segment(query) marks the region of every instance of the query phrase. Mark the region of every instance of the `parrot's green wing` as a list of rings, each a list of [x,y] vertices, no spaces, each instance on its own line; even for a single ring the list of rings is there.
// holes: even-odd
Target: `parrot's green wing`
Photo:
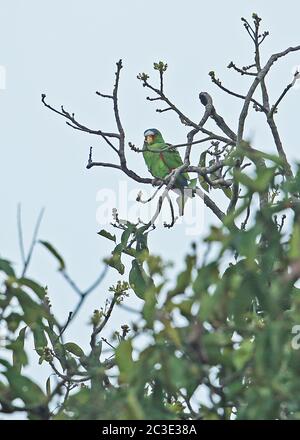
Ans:
[[[144,141],[144,150],[143,155],[144,159],[149,171],[154,177],[162,179],[166,177],[173,170],[179,167],[183,164],[181,157],[178,151],[174,149],[168,149],[169,145],[165,143],[164,139],[159,131],[155,129],[150,129],[155,132],[155,142],[148,146]],[[187,186],[189,178],[188,174],[184,173],[177,177],[176,182],[176,186],[181,188]]]
[[[165,177],[170,173],[168,166],[166,165],[162,159],[161,153],[148,151],[146,151],[142,153],[146,164],[149,171],[154,177],[163,179]],[[157,149],[161,150],[161,145]],[[150,149],[154,149],[152,145]]]
[[[182,158],[177,150],[170,150],[172,151],[167,151],[162,153],[163,157],[163,159],[167,167],[171,170],[175,169],[179,167],[183,164]],[[183,173],[182,175],[178,177],[178,181],[184,185],[182,186],[186,186],[187,184],[186,180],[189,180],[189,176],[187,173]],[[179,178],[184,177],[184,180]],[[179,181],[182,180],[182,182]]]

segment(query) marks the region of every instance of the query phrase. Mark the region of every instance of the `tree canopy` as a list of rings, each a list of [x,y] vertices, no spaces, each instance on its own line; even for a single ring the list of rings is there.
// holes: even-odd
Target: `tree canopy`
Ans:
[[[117,155],[119,163],[94,162],[90,149],[87,167],[113,167],[139,183],[154,186],[152,198],[158,197],[156,213],[153,218],[143,221],[120,220],[116,209],[113,213],[113,222],[109,230],[99,230],[97,240],[110,240],[113,247],[111,255],[105,260],[98,279],[82,292],[68,274],[65,261],[51,243],[38,240],[39,221],[27,256],[22,245],[21,221],[19,231],[24,267],[20,275],[16,274],[12,262],[0,259],[1,284],[0,291],[0,307],[2,330],[0,365],[0,412],[6,415],[21,411],[30,419],[159,419],[163,420],[260,419],[299,419],[300,395],[299,371],[300,293],[297,283],[300,277],[300,212],[299,205],[300,167],[289,163],[275,119],[281,102],[298,79],[298,72],[272,105],[265,80],[274,63],[292,52],[300,50],[298,45],[272,55],[263,66],[259,48],[269,33],[261,31],[261,19],[254,13],[251,22],[242,18],[243,25],[254,45],[254,63],[241,68],[232,62],[227,67],[251,81],[247,94],[243,95],[227,89],[212,71],[209,75],[216,86],[242,102],[242,109],[237,118],[237,130],[233,130],[216,110],[212,97],[206,92],[200,92],[199,98],[205,112],[199,122],[191,121],[164,93],[164,74],[168,66],[163,62],[154,63],[154,69],[159,75],[159,86],[155,87],[149,81],[149,74],[143,73],[138,76],[144,87],[155,94],[148,101],[160,101],[168,106],[159,112],[173,111],[188,130],[186,142],[169,148],[185,148],[183,164],[161,180],[141,177],[127,166],[127,149],[139,154],[142,150],[131,143],[127,146],[118,106],[118,92],[122,62],[118,62],[113,93],[99,95],[112,101],[117,128],[116,134],[90,129],[77,121],[73,113],[50,106],[42,94],[43,104],[64,118],[75,129],[100,136]],[[155,223],[166,200],[170,207],[170,222],[166,224],[166,241],[169,227],[176,227],[176,217],[169,193],[178,175],[187,172],[197,175],[191,187],[218,219],[220,224],[212,226],[207,236],[193,241],[175,279],[169,280],[169,264],[162,255],[152,255],[149,238],[155,231]],[[41,245],[57,260],[58,270],[78,295],[78,302],[63,324],[59,323],[52,310],[47,288],[26,275],[32,254],[36,245]],[[85,350],[74,341],[65,341],[65,332],[81,307],[87,295],[101,283],[108,266],[116,272],[116,281],[107,293],[107,301],[91,313],[89,349]],[[267,153],[244,137],[246,120],[251,106],[264,117],[274,140],[274,154]],[[144,301],[141,310],[133,310],[134,320],[113,329],[110,341],[102,337],[102,330],[108,327],[115,306],[125,304],[127,295],[135,295]],[[42,386],[22,372],[27,363],[32,339],[40,368],[49,365],[53,373]],[[221,189],[227,204],[226,213],[213,201],[213,193]],[[203,146],[198,163],[193,165],[190,161],[191,149]],[[125,272],[124,254],[132,260],[128,278]],[[211,120],[216,124],[217,132],[210,131],[204,126]],[[136,202],[145,201],[140,193]]]

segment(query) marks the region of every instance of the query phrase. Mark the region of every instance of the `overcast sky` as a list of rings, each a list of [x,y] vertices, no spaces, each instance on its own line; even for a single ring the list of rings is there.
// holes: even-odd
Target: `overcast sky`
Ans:
[[[92,128],[110,131],[115,129],[111,103],[95,95],[96,90],[111,94],[116,60],[123,59],[120,89],[120,110],[128,141],[142,145],[144,129],[151,127],[160,129],[168,143],[184,142],[187,130],[171,112],[160,114],[155,112],[156,104],[144,100],[148,93],[136,78],[138,72],[149,72],[154,83],[157,79],[152,67],[154,61],[165,60],[169,66],[166,76],[166,92],[191,119],[200,120],[203,110],[197,97],[201,90],[211,93],[218,110],[235,131],[242,102],[223,93],[210,83],[208,72],[214,70],[228,88],[244,93],[249,85],[249,80],[226,68],[231,60],[240,66],[252,64],[253,47],[239,19],[244,16],[250,19],[253,11],[263,17],[263,28],[271,32],[263,47],[263,62],[275,52],[300,43],[299,21],[300,5],[293,0],[282,2],[250,0],[231,0],[208,2],[193,0],[180,1],[176,0],[112,0],[108,1],[48,0],[0,0],[1,9],[0,20],[0,140],[1,144],[0,185],[1,214],[0,219],[0,255],[15,261],[17,270],[21,269],[17,235],[16,214],[18,201],[22,203],[25,240],[28,246],[36,217],[42,207],[46,208],[39,238],[50,241],[64,256],[71,276],[83,287],[92,282],[102,268],[101,260],[111,252],[111,244],[95,233],[104,226],[97,223],[96,214],[100,204],[99,198],[113,190],[121,217],[126,215],[122,193],[127,185],[131,195],[130,208],[134,207],[132,199],[143,186],[130,181],[116,170],[98,168],[86,169],[89,147],[94,146],[94,160],[111,161],[116,158],[101,139],[73,130],[58,116],[43,107],[40,100],[41,93],[46,93],[48,102],[58,107],[62,104],[82,122]],[[48,286],[54,310],[62,321],[72,309],[77,298],[56,272],[56,263],[44,249],[36,248],[29,275]],[[169,231],[161,227],[151,234],[150,249],[180,266],[192,240],[183,223]],[[66,338],[88,346],[88,320],[94,310],[104,304],[108,287],[121,277],[112,269],[102,286],[89,297],[76,323],[71,326]],[[288,155],[295,161],[299,158],[295,142],[295,125],[299,124],[299,104],[300,90],[296,87],[286,99],[277,118]],[[293,69],[300,64],[300,54],[292,54],[277,63],[268,81],[273,102],[292,78]],[[262,114],[254,114],[247,123],[246,132],[258,148],[275,152],[271,138],[264,128]],[[128,158],[130,167],[145,177],[149,175],[140,155],[129,151]],[[195,200],[201,220],[199,231],[203,234],[216,219]],[[131,316],[119,309],[115,312],[106,336],[116,327],[131,320]],[[139,301],[133,294],[127,303],[139,307]],[[221,201],[222,197],[216,190],[215,199]],[[194,155],[196,161],[201,145]]]

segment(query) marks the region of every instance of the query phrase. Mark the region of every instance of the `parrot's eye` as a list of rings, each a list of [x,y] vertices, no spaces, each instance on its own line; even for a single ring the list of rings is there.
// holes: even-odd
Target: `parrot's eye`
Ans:
[[[145,139],[148,144],[149,144],[153,143],[154,137],[153,135],[149,135],[145,136]]]

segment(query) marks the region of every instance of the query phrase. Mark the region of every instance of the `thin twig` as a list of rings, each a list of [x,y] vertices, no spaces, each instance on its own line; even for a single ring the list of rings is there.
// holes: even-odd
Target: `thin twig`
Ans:
[[[96,337],[103,329],[107,323],[110,317],[117,300],[117,295],[115,294],[110,304],[110,306],[106,314],[105,315],[104,319],[99,326],[94,327],[91,337],[90,344],[92,351],[95,347],[96,345]]]
[[[295,80],[294,80],[289,84],[287,85],[275,103],[272,107],[270,111],[269,116],[271,116],[272,118],[273,115],[277,110],[280,103],[283,99],[289,90],[294,86],[295,82]]]
[[[19,244],[21,256],[23,264],[24,266],[26,260],[25,253],[23,237],[22,224],[21,209],[21,205],[19,202],[17,209],[17,220],[18,230]]]
[[[42,208],[38,217],[35,227],[29,251],[26,258],[21,277],[23,278],[25,275],[30,263],[34,249],[35,245],[36,245],[38,233],[45,209],[46,208]]]
[[[212,80],[213,83],[217,85],[220,89],[232,96],[245,100],[246,96],[240,94],[232,91],[229,89],[223,86],[221,82],[217,77],[216,79],[214,72],[210,72],[210,76]],[[251,102],[255,104],[256,107],[260,109],[261,112],[267,113],[268,111],[265,107],[256,100],[253,98],[251,98]],[[256,74],[252,73],[251,72],[251,76],[256,76]]]
[[[73,312],[70,312],[67,320],[65,324],[61,327],[64,333],[68,326],[72,322],[79,312],[87,296],[99,286],[105,277],[109,267],[105,265],[104,269],[93,283],[83,292],[64,270],[60,272],[64,278],[70,286],[77,294],[80,298]]]

